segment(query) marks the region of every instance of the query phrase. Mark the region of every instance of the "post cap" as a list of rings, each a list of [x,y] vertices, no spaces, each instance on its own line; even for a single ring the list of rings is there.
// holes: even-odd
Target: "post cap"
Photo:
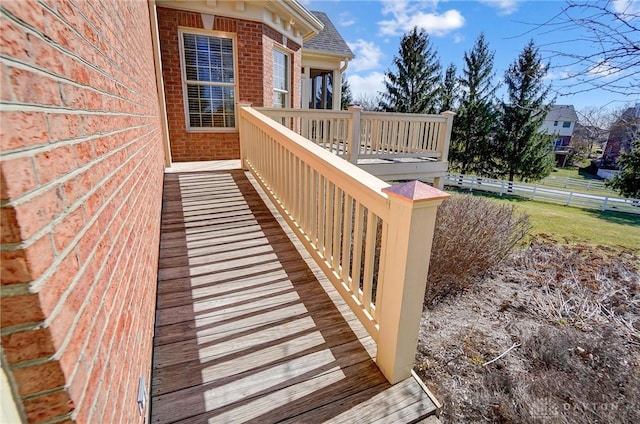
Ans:
[[[450,195],[443,191],[417,180],[395,185],[382,189],[383,192],[395,197],[412,202],[416,202],[440,200],[444,200],[450,198]]]

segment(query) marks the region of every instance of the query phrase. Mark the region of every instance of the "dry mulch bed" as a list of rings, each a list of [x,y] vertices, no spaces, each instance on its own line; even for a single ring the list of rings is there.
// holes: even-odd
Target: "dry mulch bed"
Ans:
[[[423,314],[419,345],[415,369],[443,404],[441,419],[443,423],[640,423],[640,255],[629,250],[579,245],[558,245],[540,238],[527,248],[516,253],[461,294],[444,299]],[[505,352],[504,356],[487,364]]]

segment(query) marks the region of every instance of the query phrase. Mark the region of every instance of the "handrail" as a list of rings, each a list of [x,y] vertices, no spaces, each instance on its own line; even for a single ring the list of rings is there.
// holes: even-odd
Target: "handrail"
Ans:
[[[239,120],[242,166],[251,172],[312,256],[377,344],[376,362],[388,380],[393,383],[409,377],[414,358],[423,299],[415,295],[424,292],[437,205],[449,195],[422,183],[415,182],[393,187],[324,149],[248,106],[240,105]]]

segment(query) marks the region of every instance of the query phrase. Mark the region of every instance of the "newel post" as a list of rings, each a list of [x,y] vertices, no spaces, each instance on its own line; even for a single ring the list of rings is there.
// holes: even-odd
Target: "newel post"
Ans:
[[[248,141],[247,137],[249,137],[248,130],[246,126],[246,122],[244,118],[242,108],[251,106],[251,103],[241,101],[237,103],[239,123],[239,141],[240,147],[241,169],[248,170],[246,163],[246,159],[247,151],[248,146],[246,144]]]
[[[453,122],[453,119],[455,115],[455,112],[449,111],[445,111],[440,114],[446,119],[445,130],[439,134],[438,146],[438,150],[441,154],[440,161],[444,162],[448,162],[448,156],[450,145]],[[436,177],[434,180],[434,186],[442,190],[444,186],[444,178],[440,177]]]
[[[376,314],[379,325],[379,332],[377,344],[377,364],[389,382],[394,384],[409,377],[414,362],[417,345],[419,329],[434,231],[437,208],[444,200],[450,197],[447,193],[418,181],[414,181],[382,189],[388,194],[390,202],[390,217],[383,236],[383,249],[381,259],[381,284],[377,297]]]
[[[455,112],[449,111],[445,111],[440,114],[446,118],[446,128],[443,134],[441,134],[441,142],[439,145],[441,156],[441,161],[448,161],[448,156],[450,144],[453,123],[453,119],[455,115]]]
[[[357,165],[358,156],[360,149],[360,133],[361,117],[362,107],[355,105],[347,107],[351,114],[351,138],[349,146],[349,161],[352,163]]]

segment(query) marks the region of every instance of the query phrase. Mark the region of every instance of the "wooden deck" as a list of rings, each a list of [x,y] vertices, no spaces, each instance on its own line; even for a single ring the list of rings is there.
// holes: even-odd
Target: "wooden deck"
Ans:
[[[393,386],[388,384],[370,356],[376,347],[326,281],[322,280],[285,231],[242,170],[166,173],[165,178],[152,381],[151,418],[152,423],[303,423],[333,422],[338,423],[411,423],[433,418],[436,407],[417,381],[411,378]]]

